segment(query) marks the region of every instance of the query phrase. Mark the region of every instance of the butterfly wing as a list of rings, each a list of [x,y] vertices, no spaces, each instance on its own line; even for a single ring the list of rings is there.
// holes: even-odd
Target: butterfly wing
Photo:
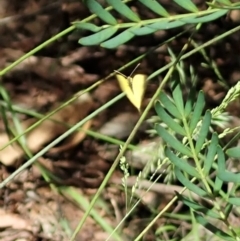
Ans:
[[[134,97],[134,101],[136,108],[140,111],[141,106],[145,91],[146,90],[147,76],[142,74],[138,74],[134,76],[132,80],[132,88]]]
[[[116,75],[116,76],[120,86],[121,90],[125,93],[127,97],[136,108],[138,108],[136,104],[135,97],[132,90],[131,85],[132,87],[132,79],[119,74]]]

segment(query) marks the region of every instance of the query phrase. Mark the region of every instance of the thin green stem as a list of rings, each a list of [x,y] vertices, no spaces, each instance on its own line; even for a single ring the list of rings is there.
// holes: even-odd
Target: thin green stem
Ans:
[[[183,122],[184,128],[186,132],[186,134],[189,144],[191,151],[193,155],[194,162],[196,166],[196,168],[200,175],[205,187],[206,188],[208,193],[211,194],[212,192],[210,187],[203,173],[200,162],[196,153],[195,148],[193,141],[192,136],[190,133],[189,127],[187,122],[185,118],[184,117]]]
[[[200,46],[197,46],[199,47],[193,49],[185,54],[181,57],[181,60],[183,60],[189,57],[195,53],[200,51],[202,49],[214,44],[216,42],[236,32],[240,30],[240,25],[230,30],[225,32],[222,34],[206,42]],[[157,71],[156,71],[147,78],[150,79],[151,79],[157,76],[164,71],[165,71],[170,68],[173,64],[171,61],[170,63],[166,65],[162,68]]]
[[[50,44],[60,38],[67,34],[75,29],[75,26],[72,26],[54,36],[43,43],[37,46],[37,47],[30,51],[8,66],[1,71],[0,72],[0,76],[2,76],[6,74],[9,71],[26,59]]]
[[[158,214],[148,225],[134,240],[134,241],[138,241],[141,240],[145,233],[147,233],[147,232],[155,223],[172,205],[178,200],[177,196],[175,196]],[[184,187],[180,193],[181,194],[187,189],[185,188]]]
[[[39,45],[35,48],[30,51],[8,66],[1,71],[0,72],[0,76],[6,75],[5,74],[16,66],[29,57],[33,55],[39,51],[53,42],[64,36],[69,33],[76,29],[76,26],[73,25],[68,28],[57,34],[43,43]],[[95,14],[92,15],[80,21],[83,22],[87,22],[97,17]],[[112,7],[107,7],[106,10],[109,11],[113,9]],[[126,0],[122,2],[129,2],[133,0],[131,0]]]
[[[123,94],[120,94],[95,111],[79,122],[74,126],[70,129],[57,138],[52,142],[41,150],[41,151],[36,154],[30,159],[25,163],[9,176],[1,183],[0,184],[0,189],[2,188],[15,177],[25,169],[35,162],[38,158],[45,154],[48,150],[56,145],[79,128],[85,123],[94,117],[101,112],[106,109],[114,103],[122,98]]]
[[[118,23],[118,25],[117,25],[119,29],[124,28],[128,28],[133,27],[137,25],[146,26],[150,24],[158,22],[158,23],[165,22],[166,22],[167,19],[167,22],[179,20],[183,20],[192,17],[200,17],[211,14],[212,13],[217,12],[220,10],[218,9],[213,9],[209,10],[203,10],[196,13],[190,13],[175,15],[169,16],[167,17],[153,18],[145,20],[141,20],[141,21],[137,23],[135,22],[130,22]],[[104,28],[112,27],[112,25],[104,25]],[[77,24],[78,22],[76,21],[75,23]]]
[[[229,89],[229,83],[225,80],[220,72],[216,63],[213,59],[210,59],[210,58],[207,54],[205,49],[202,49],[198,52],[200,52],[205,60],[208,64],[209,67],[212,68],[218,78],[218,83],[226,89]],[[199,44],[193,40],[191,41],[193,42],[191,42],[194,47],[195,48],[199,47]]]
[[[172,73],[174,69],[173,67],[169,69],[169,70],[165,77],[159,86],[157,90],[144,111],[141,116],[131,133],[125,143],[125,144],[120,151],[113,164],[107,174],[105,178],[98,189],[91,202],[89,206],[89,211],[84,213],[84,215],[80,221],[71,238],[70,241],[73,241],[85,222],[85,221],[88,216],[90,211],[93,207],[110,178],[112,174],[118,165],[121,158],[124,154],[127,149],[127,147],[131,142],[135,135],[137,131],[146,117],[147,114],[154,104],[162,89],[165,84],[168,80],[172,74]]]
[[[103,79],[100,80],[95,83],[86,89],[78,93],[73,97],[48,114],[38,121],[33,125],[25,130],[24,132],[10,140],[6,145],[0,147],[0,151],[10,145],[17,140],[17,139],[26,134],[35,128],[47,119],[48,119],[54,114],[59,111],[63,108],[70,104],[83,94],[92,90],[99,85],[116,74],[117,73],[113,72]],[[157,48],[175,39],[185,33],[187,31],[184,31],[179,34],[169,39],[155,47],[151,49],[145,53],[139,56],[125,65],[118,69],[118,71],[120,71],[132,65],[137,63],[141,60],[146,56],[151,53]],[[121,95],[124,96],[124,94]]]

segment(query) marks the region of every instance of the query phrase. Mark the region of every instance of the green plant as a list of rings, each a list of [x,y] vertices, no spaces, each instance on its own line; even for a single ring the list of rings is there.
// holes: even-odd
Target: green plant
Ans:
[[[130,2],[132,1],[110,0],[106,1],[112,9],[113,9],[123,16],[123,17],[131,21],[127,23],[118,23],[117,19],[106,9],[105,9],[95,0],[88,0],[84,1],[92,13],[96,14],[105,24],[99,27],[92,23],[76,22],[73,23],[76,28],[92,31],[94,34],[79,39],[79,43],[83,45],[95,45],[99,44],[105,48],[115,48],[122,44],[124,44],[135,36],[139,36],[151,34],[159,30],[175,28],[189,24],[197,24],[212,21],[226,14],[229,11],[223,7],[219,8],[213,5],[215,8],[199,11],[196,5],[195,6],[191,0],[183,1],[174,1],[181,7],[191,13],[172,16],[168,12],[161,4],[156,1],[141,0],[137,1],[142,4],[151,11],[152,11],[159,16],[159,18],[143,20],[124,3]],[[238,4],[233,4],[229,1],[225,1],[225,6],[229,8],[238,7]],[[127,29],[112,38],[111,37],[117,33],[119,29]],[[217,1],[220,3],[223,1]]]
[[[238,229],[232,227],[228,220],[229,215],[234,206],[240,206],[240,198],[236,196],[236,190],[239,184],[239,175],[226,170],[226,155],[230,158],[240,158],[240,147],[233,147],[226,150],[220,146],[218,134],[214,132],[210,135],[210,128],[212,115],[220,115],[221,112],[209,111],[203,112],[205,103],[203,93],[200,92],[196,101],[192,99],[193,95],[189,94],[189,97],[184,104],[179,83],[174,83],[171,98],[164,93],[160,93],[159,99],[156,103],[155,108],[157,113],[160,118],[176,135],[172,134],[159,124],[155,124],[158,135],[166,142],[165,154],[174,166],[174,170],[176,177],[183,185],[187,189],[198,196],[203,200],[208,200],[212,207],[207,207],[190,197],[177,193],[178,198],[193,211],[194,216],[197,221],[218,236],[226,240],[238,240]],[[233,100],[239,96],[239,84],[230,90],[228,95],[223,101],[222,105],[227,105]],[[208,220],[209,216],[222,222],[226,225],[226,232],[212,224]],[[223,187],[224,182],[228,183],[233,182],[234,184],[231,189],[227,190]],[[216,174],[211,175],[212,171]]]

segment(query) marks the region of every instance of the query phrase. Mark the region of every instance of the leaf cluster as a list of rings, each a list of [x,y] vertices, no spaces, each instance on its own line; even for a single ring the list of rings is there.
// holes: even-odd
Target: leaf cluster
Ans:
[[[79,39],[80,44],[89,46],[94,45],[101,45],[102,47],[111,49],[127,42],[136,36],[140,36],[152,34],[160,30],[165,30],[187,25],[196,25],[196,24],[209,22],[215,20],[228,13],[229,9],[240,9],[240,3],[233,3],[228,0],[220,0],[216,1],[216,4],[209,4],[211,8],[204,10],[199,10],[197,6],[190,0],[175,0],[173,1],[187,13],[176,15],[171,15],[164,7],[161,3],[155,0],[137,0],[138,3],[143,5],[147,9],[157,15],[157,17],[153,19],[144,19],[135,12],[126,4],[132,1],[130,0],[126,1],[116,0],[105,0],[109,7],[105,8],[96,0],[86,0],[83,1],[91,12],[101,19],[105,23],[100,26],[95,25],[94,23],[79,21],[74,22],[73,25],[78,29],[91,31],[93,34]],[[129,20],[129,22],[123,22],[119,23],[115,16],[109,11],[113,9],[121,15],[123,19]],[[117,31],[124,29],[119,33]]]
[[[155,105],[156,112],[162,122],[156,124],[155,128],[158,134],[166,142],[165,150],[165,154],[174,167],[174,173],[183,186],[199,197],[198,202],[191,197],[177,193],[178,198],[194,212],[196,220],[218,236],[226,240],[235,240],[236,234],[233,229],[229,228],[229,233],[223,231],[215,227],[208,219],[213,218],[221,221],[228,225],[228,218],[230,213],[234,206],[240,206],[240,198],[236,196],[236,190],[240,182],[240,175],[227,170],[227,159],[236,159],[240,157],[240,147],[234,147],[225,149],[220,145],[218,133],[210,131],[212,119],[212,113],[208,110],[204,111],[205,103],[203,92],[200,91],[195,101],[195,91],[190,91],[187,100],[184,102],[181,89],[179,84],[175,82],[172,88],[172,98],[162,91]],[[211,208],[204,206],[199,200],[207,200],[211,204]],[[226,189],[224,183],[234,183],[233,187],[229,190]]]

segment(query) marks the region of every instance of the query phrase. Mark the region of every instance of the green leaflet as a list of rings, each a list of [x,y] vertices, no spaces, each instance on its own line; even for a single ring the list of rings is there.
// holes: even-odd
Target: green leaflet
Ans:
[[[230,148],[226,150],[226,154],[231,157],[234,158],[240,159],[240,148],[238,147],[232,147],[234,148]]]
[[[156,130],[161,138],[173,148],[183,154],[189,156],[187,157],[192,157],[192,154],[189,148],[184,145],[173,136],[166,131],[161,125],[157,124],[155,127]]]
[[[174,83],[175,86],[174,87],[172,95],[173,95],[174,102],[178,110],[183,117],[184,115],[184,106],[183,102],[182,93],[180,86],[178,83]]]
[[[184,21],[178,20],[162,19],[159,20],[159,21],[152,24],[146,25],[150,28],[152,28],[156,30],[163,30],[179,27],[186,24],[186,23],[182,22]]]
[[[219,193],[220,190],[222,190],[223,181],[222,180],[217,177],[219,176],[216,176],[214,184],[214,188],[213,186],[214,190],[214,193]]]
[[[167,147],[166,151],[166,155],[170,160],[177,168],[176,170],[179,171],[181,170],[185,172],[194,177],[200,178],[200,176],[196,169],[192,166],[185,160],[178,157],[172,152]],[[193,185],[195,186],[194,183]],[[185,177],[184,178],[185,180]]]
[[[162,15],[160,16],[168,17],[169,15],[169,14],[166,10],[166,9],[161,6],[160,3],[159,3],[155,0],[150,0],[152,1],[146,0],[139,0],[139,2],[140,2],[146,6],[148,8],[157,14]]]
[[[201,90],[198,95],[198,96],[194,109],[189,125],[190,133],[192,134],[197,125],[197,124],[199,121],[201,117],[203,109],[205,105],[205,101],[203,92]]]
[[[180,6],[185,9],[191,12],[198,12],[198,8],[196,6],[193,2],[194,1],[188,0],[183,0],[185,1],[181,0],[172,0],[175,2]]]
[[[219,179],[225,182],[231,182],[239,184],[240,182],[240,174],[235,174],[228,171],[223,171],[225,172],[219,172],[218,175]]]
[[[204,162],[203,171],[206,176],[209,176],[215,157],[217,153],[218,145],[218,137],[217,133],[213,133],[210,145],[208,146],[208,150],[207,155],[204,159]],[[216,176],[213,188],[214,189],[214,193],[219,193],[219,192],[222,188],[223,182],[218,176]]]
[[[85,1],[87,6],[91,12],[95,14],[101,19],[105,22],[111,25],[115,25],[117,24],[117,20],[106,10],[96,1],[94,0],[89,0]]]
[[[177,232],[177,227],[174,225],[167,224],[163,225],[160,225],[155,232],[155,237],[157,237],[165,233],[166,232],[173,232],[173,233]],[[174,241],[173,239],[172,241]]]
[[[231,3],[231,1],[227,0],[217,0],[215,1],[223,4],[230,5]]]
[[[105,40],[109,38],[117,32],[118,28],[117,26],[113,27],[109,27],[101,31],[86,37],[79,39],[78,43],[79,43],[86,46],[97,45],[101,43]]]
[[[196,153],[198,154],[202,148],[206,138],[209,131],[209,129],[211,122],[211,113],[210,111],[206,111],[205,115],[204,116],[202,121],[202,125],[200,131],[199,131],[196,143],[195,148]]]
[[[226,216],[227,218],[231,212],[233,208],[233,205],[229,203],[227,203],[224,209],[224,212]]]
[[[150,34],[156,32],[156,30],[152,28],[147,27],[149,26],[143,26],[145,27],[138,26],[140,27],[131,30],[131,31],[133,34],[138,36]]]
[[[195,193],[201,197],[207,197],[208,195],[208,193],[199,187],[188,180],[183,174],[180,170],[179,168],[175,168],[175,174],[178,179],[186,188],[194,193]]]
[[[156,102],[155,109],[158,115],[164,123],[166,123],[168,126],[169,127],[177,133],[184,136],[186,135],[186,133],[184,129],[168,114],[160,104],[159,102]]]
[[[225,182],[229,182],[238,183],[239,185],[240,181],[240,175],[239,173],[237,174],[230,172],[227,170],[226,169],[226,163],[224,154],[221,147],[219,145],[218,148],[218,170],[217,175],[219,179]]]
[[[106,2],[110,5],[118,12],[130,20],[134,22],[140,22],[141,20],[136,13],[135,13],[125,4],[120,0],[106,0]]]
[[[182,119],[182,117],[180,113],[176,107],[173,101],[171,100],[170,99],[164,92],[161,92],[159,96],[159,99],[162,104],[166,109],[167,107],[168,112],[173,116],[180,120]]]
[[[206,16],[197,17],[197,16],[193,18],[191,17],[182,18],[182,21],[186,23],[193,24],[203,23],[212,21],[217,19],[218,18],[222,17],[224,15],[228,12],[228,10],[222,9],[220,10],[219,11],[208,14],[204,15]]]
[[[184,109],[184,114],[187,119],[190,115],[192,111],[194,103],[195,103],[196,95],[195,91],[194,89],[190,91],[187,98]]]
[[[205,175],[209,175],[210,170],[214,161],[215,156],[217,153],[218,141],[218,137],[217,133],[213,133],[210,145],[208,146],[208,150],[207,155],[204,159],[204,163],[203,170]]]
[[[228,202],[236,206],[240,206],[240,198],[238,197],[230,197],[228,200]]]
[[[215,212],[215,210],[212,210],[203,206],[202,205],[197,203],[198,202],[193,201],[182,195],[178,193],[177,194],[179,200],[180,200],[186,205],[191,208],[196,212],[200,212],[207,215],[207,216],[218,219],[221,219],[221,217],[218,212]]]
[[[94,24],[86,22],[73,22],[73,25],[78,29],[83,29],[88,30],[92,32],[99,32],[102,28],[97,26]]]
[[[119,34],[111,39],[102,43],[101,46],[105,48],[112,49],[118,47],[120,45],[125,43],[131,39],[135,36],[132,32],[131,29],[134,29],[135,27],[128,29]]]

